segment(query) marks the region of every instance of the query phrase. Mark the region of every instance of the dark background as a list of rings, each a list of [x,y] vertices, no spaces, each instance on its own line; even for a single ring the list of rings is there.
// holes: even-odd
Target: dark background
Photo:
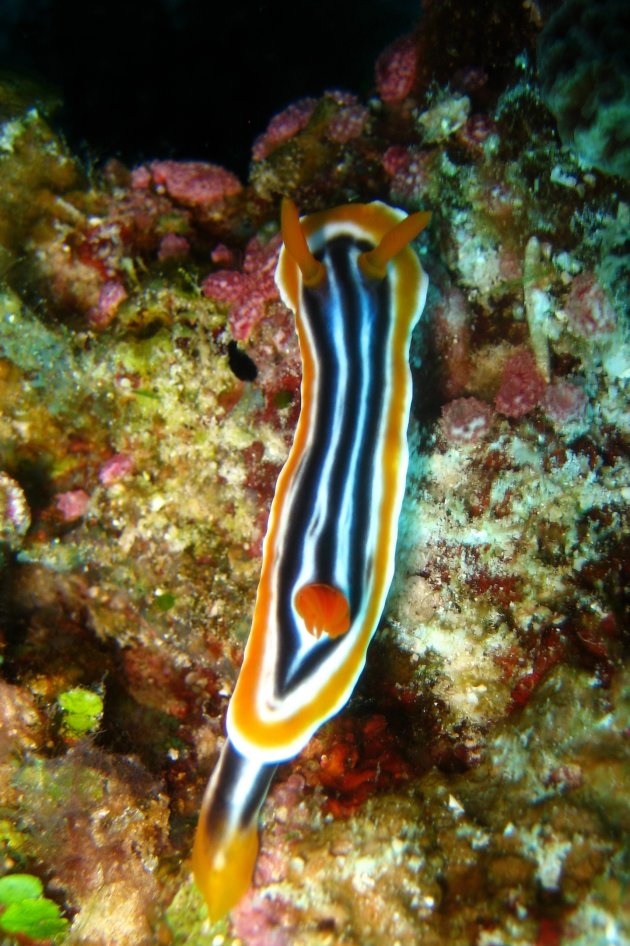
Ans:
[[[197,0],[0,0],[0,70],[18,70],[56,87],[65,105],[55,118],[73,148],[94,161],[116,156],[130,165],[147,158],[166,157],[209,160],[223,164],[245,177],[252,140],[264,130],[272,115],[300,96],[321,94],[325,89],[342,88],[367,96],[373,89],[373,67],[378,53],[397,36],[415,27],[421,0],[267,0],[263,2]]]

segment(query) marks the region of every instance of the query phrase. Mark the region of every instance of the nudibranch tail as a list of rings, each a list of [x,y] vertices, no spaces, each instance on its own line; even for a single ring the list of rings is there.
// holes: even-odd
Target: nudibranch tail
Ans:
[[[240,755],[227,740],[205,792],[193,847],[192,864],[196,884],[205,898],[211,923],[218,920],[237,904],[250,885],[258,851],[258,815],[276,767],[254,763]]]

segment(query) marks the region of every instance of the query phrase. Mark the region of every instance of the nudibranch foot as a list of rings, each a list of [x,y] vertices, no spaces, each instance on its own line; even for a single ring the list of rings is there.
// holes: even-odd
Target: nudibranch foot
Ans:
[[[196,884],[206,900],[210,921],[215,922],[235,906],[250,886],[258,851],[258,815],[277,766],[257,764],[240,755],[227,739],[205,793],[193,847],[192,864]]]

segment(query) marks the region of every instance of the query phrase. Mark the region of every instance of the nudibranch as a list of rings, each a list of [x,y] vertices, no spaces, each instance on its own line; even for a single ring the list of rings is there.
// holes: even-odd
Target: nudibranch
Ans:
[[[213,921],[235,906],[250,884],[258,849],[258,815],[277,765],[297,755],[321,724],[340,710],[349,698],[365,663],[367,648],[381,618],[393,573],[396,538],[408,462],[407,429],[411,397],[410,336],[423,308],[429,282],[410,243],[428,223],[428,212],[408,215],[379,202],[346,205],[300,218],[292,201],[283,200],[281,223],[283,243],[275,278],[282,298],[295,314],[303,370],[300,413],[291,450],[278,479],[270,513],[251,631],[239,676],[227,712],[227,738],[204,797],[193,850],[193,871]]]

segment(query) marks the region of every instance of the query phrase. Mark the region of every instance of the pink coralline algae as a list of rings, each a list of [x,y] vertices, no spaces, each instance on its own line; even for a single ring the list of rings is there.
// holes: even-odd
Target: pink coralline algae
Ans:
[[[309,121],[317,104],[317,99],[308,97],[297,101],[273,117],[264,133],[255,140],[252,151],[253,158],[257,161],[263,160],[280,145],[294,137],[305,128]]]
[[[486,86],[488,82],[488,75],[486,71],[479,67],[469,66],[457,70],[453,76],[451,82],[452,89],[468,93],[474,93],[478,92]]]
[[[470,116],[462,127],[458,129],[456,136],[458,141],[468,150],[474,153],[480,153],[486,140],[493,134],[498,134],[498,128],[495,122],[486,114],[477,113]]]
[[[291,442],[300,406],[299,390],[302,373],[302,367],[295,328],[295,321],[292,311],[279,302],[266,306],[266,317],[259,321],[248,342],[248,352],[258,368],[257,385],[264,397],[264,407],[256,413],[259,423],[270,424],[284,436],[288,447]]]
[[[218,266],[223,266],[227,268],[235,266],[235,251],[223,243],[220,243],[215,246],[210,255],[213,263]]]
[[[72,522],[84,516],[88,508],[90,499],[87,493],[81,489],[77,489],[55,495],[55,506],[65,522]]]
[[[293,772],[284,780],[276,782],[270,795],[277,810],[277,820],[288,820],[290,815],[292,825],[308,816],[305,810],[299,811],[300,804],[303,800],[306,781],[303,775],[298,772]],[[279,879],[278,875],[278,866],[272,868],[276,874],[268,882]],[[267,869],[273,866],[267,861]]]
[[[131,183],[133,188],[139,190],[144,190],[150,188],[152,181],[152,175],[150,169],[145,165],[140,165],[132,170],[131,175]]]
[[[519,418],[525,415],[539,405],[545,392],[545,383],[538,370],[534,356],[528,351],[519,351],[508,360],[504,368],[499,389],[495,401],[495,407],[500,413],[513,418]]]
[[[246,300],[249,283],[243,273],[233,270],[220,270],[207,276],[202,285],[202,290],[205,296],[218,302],[231,305],[240,304]]]
[[[274,275],[282,239],[277,235],[264,245],[256,236],[251,240],[246,249],[243,272],[231,270],[221,270],[208,275],[201,286],[204,296],[230,306],[228,319],[233,338],[239,341],[245,341],[259,320],[265,316],[265,304],[279,300],[277,288],[275,284]]]
[[[130,287],[130,260],[143,266],[163,257],[161,253],[162,241],[168,248],[171,237],[193,240],[192,210],[177,205],[166,195],[134,185],[134,178],[144,179],[145,173],[129,176],[127,172],[109,185],[113,190],[99,193],[98,200],[74,212],[71,223],[48,230],[38,248],[37,271],[46,295],[63,310],[81,314],[95,331],[104,331],[114,322]],[[150,180],[149,169],[143,169]],[[112,168],[109,177],[115,176]]]
[[[596,339],[604,337],[613,331],[616,323],[615,312],[593,272],[584,272],[573,279],[565,307],[566,314],[570,325],[575,333],[586,339],[592,338]]]
[[[484,438],[490,428],[493,412],[489,405],[473,397],[459,398],[443,406],[440,424],[443,434],[448,441],[459,444],[473,444]]]
[[[566,381],[561,381],[549,386],[544,394],[543,405],[547,416],[557,424],[578,421],[584,418],[588,402],[587,396],[583,390],[576,385]]]
[[[190,242],[184,237],[174,233],[168,233],[161,239],[158,251],[158,258],[161,262],[172,259],[180,259],[187,256],[190,250]]]
[[[417,57],[416,44],[413,37],[407,35],[399,38],[382,52],[376,63],[376,83],[379,96],[386,103],[390,105],[398,105],[411,94],[417,78]]]
[[[232,922],[235,935],[248,946],[291,946],[295,941],[295,928],[290,921],[292,910],[288,903],[278,898],[268,898],[249,892],[232,913]]]
[[[167,160],[153,162],[147,167],[135,168],[132,179],[133,186],[140,189],[146,189],[152,183],[159,191],[163,189],[171,199],[187,207],[198,209],[218,203],[241,192],[242,185],[237,176],[218,165],[195,161],[185,162]]]
[[[450,399],[464,393],[471,373],[471,329],[472,315],[464,294],[456,286],[448,285],[444,290],[442,299],[435,307],[433,315],[435,330],[436,344],[440,358],[442,370],[442,384],[445,396]]]
[[[134,467],[134,463],[131,457],[125,454],[120,453],[113,456],[103,464],[99,471],[98,476],[100,482],[103,486],[108,487],[123,479],[131,473]]]
[[[343,105],[337,114],[330,119],[327,129],[327,134],[330,139],[339,143],[345,143],[360,136],[363,131],[369,115],[367,108],[358,104]]]
[[[392,194],[408,200],[417,198],[427,186],[429,182],[430,171],[428,165],[430,158],[430,153],[417,148],[394,145],[387,149],[382,158],[382,165],[390,180],[390,187]]]
[[[127,297],[127,292],[121,281],[116,278],[105,282],[100,289],[98,303],[88,311],[88,322],[91,328],[98,330],[105,330],[114,320],[121,304]]]

